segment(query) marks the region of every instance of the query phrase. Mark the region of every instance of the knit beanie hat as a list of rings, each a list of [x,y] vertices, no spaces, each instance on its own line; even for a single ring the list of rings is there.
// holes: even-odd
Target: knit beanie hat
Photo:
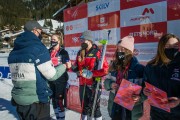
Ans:
[[[83,32],[81,36],[80,35],[80,39],[90,40],[93,41],[92,32],[93,31],[88,30],[84,32]]]
[[[43,28],[37,21],[31,20],[27,22],[26,23],[24,26],[24,30],[27,31],[32,31],[34,29],[41,29],[42,31]]]
[[[134,37],[130,36],[125,36],[127,37],[122,38],[120,43],[120,47],[121,46],[131,51],[132,51],[133,54],[134,48]]]

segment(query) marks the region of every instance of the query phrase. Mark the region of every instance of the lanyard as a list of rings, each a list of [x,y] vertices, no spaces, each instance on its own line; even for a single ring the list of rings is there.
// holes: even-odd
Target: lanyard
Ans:
[[[116,79],[117,77],[116,83],[120,85],[123,78],[125,74],[129,68],[130,66],[130,62],[126,67],[124,71],[122,73],[119,69],[117,75]]]

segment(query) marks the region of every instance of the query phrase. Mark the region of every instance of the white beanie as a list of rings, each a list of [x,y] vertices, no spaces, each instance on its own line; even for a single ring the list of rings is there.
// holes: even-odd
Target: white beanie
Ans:
[[[92,32],[93,31],[88,30],[84,32],[83,32],[81,36],[80,35],[80,39],[84,39],[93,41]]]
[[[120,47],[121,46],[131,51],[132,51],[133,54],[134,48],[134,37],[130,36],[125,36],[127,37],[122,38],[120,43]]]

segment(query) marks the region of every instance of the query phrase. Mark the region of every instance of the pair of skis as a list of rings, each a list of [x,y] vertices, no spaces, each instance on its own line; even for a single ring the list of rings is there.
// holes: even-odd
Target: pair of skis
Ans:
[[[103,65],[106,51],[107,45],[109,38],[109,37],[111,30],[107,30],[109,31],[106,31],[108,36],[108,39],[104,39],[99,41],[102,45],[102,49],[101,56],[99,62],[98,70],[103,68]],[[100,76],[99,78],[96,78],[97,84],[95,91],[95,95],[93,103],[93,106],[91,115],[90,120],[92,120],[92,119],[94,116],[94,114],[96,107],[98,97],[98,93],[100,88],[99,88],[101,80]]]

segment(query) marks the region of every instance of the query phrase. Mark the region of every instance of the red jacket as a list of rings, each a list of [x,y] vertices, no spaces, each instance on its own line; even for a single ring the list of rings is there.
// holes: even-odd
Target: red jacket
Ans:
[[[103,68],[99,70],[96,69],[98,69],[98,65],[101,54],[101,53],[97,48],[93,48],[93,47],[87,52],[86,53],[84,61],[80,62],[78,60],[79,55],[80,57],[80,53],[79,51],[76,59],[76,61],[78,68],[78,70],[81,71],[84,69],[86,69],[90,70],[93,74],[93,78],[91,79],[87,79],[81,76],[79,76],[79,83],[80,85],[84,85],[86,82],[86,85],[92,85],[93,81],[95,78],[96,77],[101,77],[106,75],[107,73],[108,75],[108,67],[109,69],[108,63],[105,57],[103,64]]]

